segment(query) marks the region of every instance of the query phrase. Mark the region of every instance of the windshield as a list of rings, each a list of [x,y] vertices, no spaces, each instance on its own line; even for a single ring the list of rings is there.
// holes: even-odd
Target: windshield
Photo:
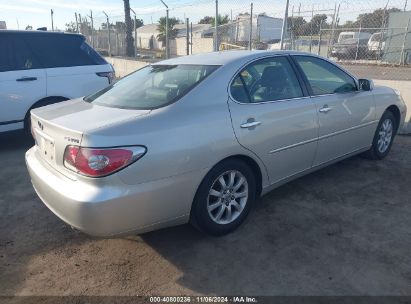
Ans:
[[[85,101],[107,106],[123,108],[138,109],[155,109],[169,104],[179,99],[214,71],[218,68],[218,66],[204,65],[151,65],[143,68],[98,92],[85,98]]]

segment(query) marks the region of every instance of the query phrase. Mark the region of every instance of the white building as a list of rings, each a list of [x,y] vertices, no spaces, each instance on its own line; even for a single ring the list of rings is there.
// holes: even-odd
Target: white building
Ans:
[[[255,15],[252,19],[252,40],[261,42],[268,43],[276,42],[281,39],[281,34],[283,19],[279,18],[275,18],[264,15]],[[241,42],[249,41],[250,29],[250,14],[240,14],[236,20],[235,40]]]

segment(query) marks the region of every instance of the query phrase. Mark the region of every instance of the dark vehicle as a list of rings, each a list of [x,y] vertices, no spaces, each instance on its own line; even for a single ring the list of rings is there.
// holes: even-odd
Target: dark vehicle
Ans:
[[[332,49],[331,55],[339,60],[342,59],[362,59],[367,57],[368,51],[368,38],[364,39],[353,38],[347,39],[335,44]]]

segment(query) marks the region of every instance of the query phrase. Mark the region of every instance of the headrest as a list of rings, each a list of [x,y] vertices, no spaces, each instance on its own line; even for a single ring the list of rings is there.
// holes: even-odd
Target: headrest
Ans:
[[[269,66],[264,69],[264,70],[262,74],[261,81],[261,86],[266,87],[271,87],[275,85],[277,86],[280,83],[285,83],[287,78],[287,74],[282,66]]]

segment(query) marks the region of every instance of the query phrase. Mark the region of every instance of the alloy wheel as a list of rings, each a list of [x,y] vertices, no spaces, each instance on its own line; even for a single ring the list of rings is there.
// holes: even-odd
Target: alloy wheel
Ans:
[[[379,153],[385,153],[389,147],[391,143],[393,135],[393,123],[391,119],[387,118],[383,122],[380,127],[377,144],[378,148]]]
[[[215,179],[209,191],[207,202],[207,210],[210,217],[216,224],[228,224],[236,220],[244,210],[249,196],[249,189],[247,181],[244,175],[240,172],[236,170],[231,170],[226,172],[225,172]]]

